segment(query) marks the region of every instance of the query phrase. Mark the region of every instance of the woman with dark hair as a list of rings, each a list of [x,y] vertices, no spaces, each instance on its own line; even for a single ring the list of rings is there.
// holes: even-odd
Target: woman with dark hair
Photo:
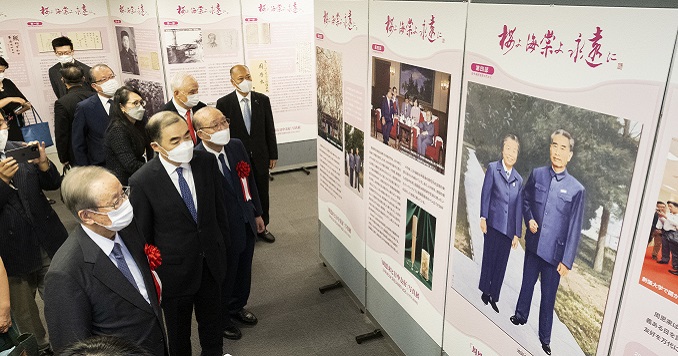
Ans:
[[[5,113],[6,119],[8,120],[9,130],[8,140],[11,141],[25,141],[24,140],[20,127],[24,125],[23,113],[31,108],[31,105],[26,98],[12,81],[5,78],[5,71],[9,68],[9,64],[4,58],[0,57],[0,107]]]
[[[110,110],[110,122],[105,135],[106,168],[113,172],[123,185],[127,185],[129,177],[152,157],[153,153],[148,136],[145,131],[144,110],[145,103],[139,91],[128,86],[123,86],[115,92]]]

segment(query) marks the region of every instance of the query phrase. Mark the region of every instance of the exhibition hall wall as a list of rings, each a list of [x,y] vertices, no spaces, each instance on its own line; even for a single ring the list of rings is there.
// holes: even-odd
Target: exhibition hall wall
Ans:
[[[315,39],[317,94],[318,195],[320,254],[364,309],[406,355],[541,355],[547,345],[554,355],[667,355],[678,351],[678,260],[664,264],[656,222],[656,201],[678,201],[678,139],[673,131],[678,111],[678,81],[674,63],[678,25],[678,10],[641,3],[612,8],[605,2],[563,5],[492,1],[472,2],[385,1],[315,1]],[[662,245],[678,249],[678,243],[665,234]],[[666,208],[658,213],[669,221],[675,217]]]
[[[18,6],[5,6],[0,12],[0,55],[10,64],[5,76],[14,82],[53,130],[53,108],[56,98],[49,81],[48,69],[58,62],[51,45],[51,39],[67,35],[74,43],[74,58],[90,66],[100,63],[109,64],[120,82],[138,87],[147,102],[147,112],[149,116],[158,111],[171,97],[170,80],[176,72],[188,72],[196,78],[200,86],[200,99],[209,105],[233,90],[229,73],[231,66],[241,63],[248,65],[252,74],[254,90],[270,96],[275,121],[277,141],[285,153],[280,164],[296,164],[296,160],[315,162],[315,152],[311,155],[296,149],[295,143],[315,141],[315,64],[313,52],[313,0],[280,1],[212,0],[71,0],[49,1],[25,0]],[[123,37],[129,37],[130,56],[123,48]]]

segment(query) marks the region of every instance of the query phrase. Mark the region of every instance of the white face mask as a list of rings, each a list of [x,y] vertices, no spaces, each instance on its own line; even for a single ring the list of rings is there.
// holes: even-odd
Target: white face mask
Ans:
[[[162,146],[158,145],[164,150],[168,160],[179,163],[188,163],[192,160],[193,156],[193,150],[194,146],[192,141],[188,140],[190,141],[185,141],[180,144],[173,149],[169,151],[165,150]]]
[[[132,118],[137,121],[141,121],[143,118],[145,112],[145,108],[141,105],[140,105],[126,111],[128,112],[125,113]]]
[[[8,140],[8,129],[4,129],[0,130],[0,151],[4,151]]]
[[[250,80],[244,80],[239,84],[237,85],[238,89],[242,92],[245,93],[249,93],[252,89],[252,81]]]
[[[62,65],[65,64],[74,62],[74,59],[72,55],[61,55],[63,56],[58,56],[58,59],[59,61]]]
[[[211,134],[210,135],[209,133],[210,137],[209,141],[215,144],[223,146],[229,143],[230,139],[230,130],[229,128],[219,131],[215,132]]]
[[[183,103],[187,106],[187,107],[192,108],[196,106],[199,102],[200,101],[199,96],[199,94],[194,94],[190,95],[187,95],[187,101]]]
[[[134,217],[133,208],[128,198],[123,203],[119,208],[106,213],[104,213],[93,211],[92,212],[96,214],[107,215],[111,221],[111,225],[105,226],[95,222],[97,224],[111,231],[119,231],[125,228],[130,224]]]
[[[103,94],[112,97],[120,86],[118,82],[115,78],[111,79],[110,79],[102,84],[100,84],[101,89]]]
[[[5,76],[4,72],[2,73],[0,73],[0,81],[4,80]]]

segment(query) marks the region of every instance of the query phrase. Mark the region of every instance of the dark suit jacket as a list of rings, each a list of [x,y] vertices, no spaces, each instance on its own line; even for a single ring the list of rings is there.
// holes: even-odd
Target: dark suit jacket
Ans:
[[[170,99],[161,109],[160,111],[170,111],[178,113],[178,111],[172,100]],[[197,111],[206,106],[207,105],[202,102],[198,102],[198,104],[192,108],[191,109],[191,114],[194,115]],[[196,143],[200,143],[201,139],[196,135]],[[185,120],[187,118],[183,117],[181,117]]]
[[[393,104],[389,105],[389,103],[388,99],[385,95],[384,97],[382,97],[381,109],[381,113],[382,117],[383,118],[388,122],[392,121],[393,117],[394,110],[393,109]]]
[[[96,335],[107,335],[126,339],[146,349],[154,355],[166,355],[165,334],[160,307],[157,294],[143,247],[144,242],[134,221],[119,233],[142,274],[150,302],[146,302],[141,294],[124,276],[110,259],[86,233],[80,224],[76,227],[54,257],[45,279],[45,316],[48,327],[51,345],[56,352],[74,342]]]
[[[258,171],[264,172],[268,172],[269,160],[278,160],[277,143],[272,111],[269,98],[265,95],[252,91],[250,96],[251,102],[251,129],[248,135],[242,113],[236,92],[234,91],[217,100],[216,106],[226,117],[230,119],[230,127],[231,137],[240,139],[244,145],[250,156],[252,163],[256,166]]]
[[[54,118],[56,146],[60,162],[64,163],[67,162],[73,163],[75,159],[73,154],[71,134],[72,136],[72,125],[74,118],[76,106],[78,103],[96,93],[84,86],[76,86],[70,88],[67,94],[56,100],[54,108]]]
[[[211,154],[204,152],[194,152],[194,156],[190,163],[194,179],[197,198],[198,223],[194,221],[179,192],[174,185],[157,156],[133,174],[129,181],[131,192],[130,200],[133,206],[136,219],[141,231],[147,242],[158,247],[162,255],[163,263],[157,270],[163,283],[163,295],[167,298],[193,295],[199,290],[204,260],[216,281],[222,281],[225,276],[225,265],[226,248],[230,243],[227,214],[222,197],[224,193],[221,182],[223,178],[219,171],[217,161]]]
[[[93,95],[77,104],[74,116],[72,131],[72,146],[75,160],[74,164],[78,166],[95,165],[103,166],[105,161],[105,155],[104,144],[105,132],[109,124],[110,119],[98,95]]]
[[[58,62],[48,69],[48,73],[51,85],[54,92],[57,98],[58,99],[67,94],[67,90],[64,84],[61,79],[61,75],[60,71],[62,67],[61,63]],[[87,65],[76,60],[75,59],[74,63],[81,67],[84,73],[85,80],[84,87],[93,92],[94,92],[91,86],[90,74],[89,73],[91,68]]]
[[[491,227],[500,232],[512,240],[514,236],[522,237],[522,210],[523,206],[522,193],[522,187],[523,179],[514,167],[509,178],[507,178],[501,160],[489,163],[486,171],[481,193],[481,207],[480,216],[486,219],[487,226]]]
[[[135,52],[130,49],[126,51],[124,49],[119,52],[120,56],[121,66],[122,71],[126,73],[131,73],[139,76],[139,69],[137,56]]]
[[[144,153],[149,161],[153,156],[153,151],[150,145],[150,140],[145,132],[145,123],[142,121],[136,121],[134,125],[125,119],[112,119],[105,135],[105,149],[106,155],[105,162],[105,166],[114,173],[122,185],[128,185],[129,177],[146,163],[146,159],[143,158]]]
[[[247,233],[246,234],[247,223],[255,236],[257,235],[255,217],[262,215],[262,210],[256,185],[252,170],[248,175],[247,180],[252,200],[245,202],[242,189],[236,169],[238,162],[244,162],[251,164],[244,146],[240,140],[236,139],[231,139],[224,149],[229,164],[231,168],[230,171],[226,168],[230,178],[222,177],[222,181],[224,190],[225,204],[228,213],[231,242],[231,249],[240,252],[245,249]],[[206,151],[202,142],[195,150]]]
[[[51,258],[66,239],[68,234],[64,226],[44,195],[43,190],[54,190],[59,189],[61,182],[61,177],[54,165],[50,163],[50,169],[46,172],[41,172],[36,165],[27,163],[20,163],[19,168],[12,181],[13,188],[0,179],[0,254],[6,268],[8,276],[18,276],[39,270],[42,266],[42,257],[40,248],[44,249]],[[13,149],[22,146],[17,142],[7,142],[5,150]]]

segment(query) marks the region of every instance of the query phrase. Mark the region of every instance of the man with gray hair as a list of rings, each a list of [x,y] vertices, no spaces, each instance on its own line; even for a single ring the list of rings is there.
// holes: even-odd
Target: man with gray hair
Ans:
[[[559,129],[552,133],[550,139],[550,165],[533,169],[525,185],[523,192],[523,216],[526,227],[525,246],[525,256],[521,288],[514,315],[509,318],[514,325],[521,325],[526,323],[529,315],[535,283],[539,278],[541,285],[541,295],[539,315],[539,330],[538,335],[545,354],[551,355],[550,344],[555,300],[560,278],[566,276],[573,266],[581,236],[585,202],[585,188],[579,181],[568,173],[566,166],[573,157],[574,139],[569,132]]]
[[[193,125],[193,115],[200,109],[206,106],[199,98],[199,85],[195,78],[191,75],[185,72],[181,72],[174,75],[170,83],[173,96],[171,100],[167,102],[161,111],[170,111],[178,113],[186,122],[188,126],[190,134],[194,144],[199,143],[199,139],[196,135]]]
[[[191,325],[193,310],[198,324],[198,332],[203,356],[221,356],[223,348],[220,287],[226,272],[226,248],[230,246],[230,237],[227,212],[224,205],[222,179],[216,158],[207,152],[195,151],[186,122],[175,112],[163,111],[152,116],[146,127],[154,151],[158,154],[133,174],[129,181],[131,188],[131,200],[140,229],[147,242],[156,245],[163,254],[163,264],[157,271],[163,282],[163,308],[165,315],[170,351],[171,355],[191,355]]]
[[[131,341],[156,355],[167,355],[160,299],[159,283],[155,280],[144,251],[143,239],[135,221],[133,209],[128,199],[129,187],[123,187],[114,175],[104,168],[95,166],[73,168],[64,178],[61,188],[62,198],[66,206],[80,223],[56,253],[46,277],[45,290],[45,315],[52,344],[57,352],[72,343],[97,335],[114,335]]]
[[[74,161],[71,165],[81,166],[92,165],[104,166],[105,162],[105,153],[104,144],[105,132],[110,121],[109,117],[110,107],[113,102],[112,97],[120,85],[110,67],[105,64],[96,64],[90,71],[92,82],[91,86],[98,93],[76,104],[72,130],[72,147],[74,155]]]

